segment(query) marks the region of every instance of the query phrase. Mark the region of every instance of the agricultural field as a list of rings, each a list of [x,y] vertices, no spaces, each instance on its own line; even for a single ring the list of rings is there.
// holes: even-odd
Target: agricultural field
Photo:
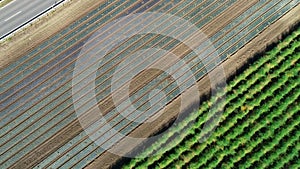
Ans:
[[[258,57],[254,57],[256,53],[263,51],[269,45],[276,42],[300,20],[300,1],[296,0],[241,1],[235,0],[195,0],[181,1],[136,0],[120,1],[109,0],[99,2],[66,26],[57,30],[60,25],[48,23],[32,34],[40,34],[38,43],[33,42],[34,36],[25,31],[24,43],[13,46],[16,54],[6,51],[9,42],[0,43],[0,62],[0,168],[109,168],[113,166],[117,168],[180,168],[184,167],[197,168],[230,168],[234,166],[239,168],[268,167],[297,167],[299,148],[298,127],[299,109],[298,100],[299,88],[299,30],[295,31],[273,49]],[[122,161],[122,155],[108,151],[118,145],[128,136],[147,138],[160,132],[172,123],[174,127],[149,147],[143,147],[143,155],[159,152],[157,156]],[[121,151],[128,155],[143,142],[130,142]],[[211,93],[212,97],[209,101],[201,101],[195,112],[193,105],[200,98],[208,98]],[[219,114],[218,125],[205,125],[207,121],[214,122],[215,114]],[[181,112],[186,117],[175,123],[174,120]],[[74,1],[68,2],[86,5],[92,1]],[[223,66],[223,70],[210,77],[211,73]],[[224,85],[220,85],[228,78],[235,77]],[[199,143],[199,133],[204,139],[203,143]],[[62,15],[69,13],[62,10]],[[181,99],[187,92],[186,99]],[[45,30],[48,25],[53,28]],[[103,57],[97,60],[104,53]]]
[[[200,109],[189,116],[175,128],[167,133],[150,147],[144,151],[145,155],[150,154],[154,151],[159,152],[159,154],[151,157],[133,159],[121,168],[275,168],[299,168],[300,137],[300,108],[299,104],[300,84],[300,27],[295,31],[271,50],[265,53],[254,62],[249,64],[246,69],[239,74],[232,80],[228,82],[227,88],[219,93],[208,101],[204,102]],[[206,120],[213,118],[209,115],[222,110],[218,109],[208,112],[209,108],[212,104],[217,104],[220,109],[225,104],[225,109],[220,123],[212,135],[207,141],[200,143],[200,137],[201,130]],[[226,94],[226,98],[223,102],[218,102],[219,98],[224,96]],[[213,128],[208,128],[207,132]],[[180,132],[180,130],[185,130],[185,132]]]

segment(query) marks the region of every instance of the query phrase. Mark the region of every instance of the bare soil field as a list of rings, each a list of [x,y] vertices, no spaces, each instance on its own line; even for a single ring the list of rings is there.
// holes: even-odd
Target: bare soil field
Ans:
[[[14,34],[12,38],[0,43],[0,68],[5,67],[31,50],[79,18],[83,17],[90,11],[94,9],[102,3],[102,1],[90,0],[91,1],[77,0],[70,0],[54,12],[45,17],[41,18],[30,26]],[[230,79],[240,69],[258,54],[264,51],[269,46],[281,39],[283,35],[287,32],[300,21],[300,6],[298,5],[270,26],[237,52],[230,56],[221,64],[225,72],[226,78]],[[77,119],[65,128],[59,131],[48,140],[39,145],[33,152],[27,154],[11,167],[14,168],[31,168],[37,165],[47,157],[56,151],[60,147],[65,144],[70,140],[83,131],[82,127]],[[195,104],[192,101],[185,105],[180,104],[180,97],[177,97],[165,108],[158,119],[151,123],[141,125],[128,135],[134,137],[148,137],[154,135],[176,118],[180,107],[187,111],[191,111],[191,105]],[[215,18],[201,29],[208,37],[212,36],[238,16],[258,1],[246,1],[242,3],[237,2],[233,5],[221,15]],[[109,168],[122,158],[109,152],[105,152],[92,162],[87,168]],[[130,91],[132,93],[142,88],[144,84],[152,80],[162,72],[158,71],[153,71],[150,76],[144,75],[140,75],[134,80],[136,85],[131,86]],[[209,76],[204,76],[201,80],[196,83],[201,97],[207,97],[211,94]],[[105,115],[114,108],[113,102],[111,97],[104,99],[101,105]],[[179,45],[174,49],[174,53],[182,58],[190,49],[184,45]],[[128,145],[128,149],[122,149],[124,153],[130,152],[132,146]],[[186,91],[189,95],[194,94]],[[89,120],[94,118],[85,117]]]

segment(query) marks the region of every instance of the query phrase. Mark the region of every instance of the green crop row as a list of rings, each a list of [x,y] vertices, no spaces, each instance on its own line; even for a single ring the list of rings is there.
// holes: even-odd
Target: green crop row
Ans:
[[[176,151],[176,155],[172,154],[169,155],[167,159],[162,162],[161,162],[159,167],[162,168],[169,164],[171,162],[175,159],[178,158],[179,155],[188,148],[183,148],[187,146],[188,145],[183,145],[177,150]],[[247,90],[252,94],[254,94],[261,91],[260,90],[258,87],[262,86],[266,86],[271,80],[273,78],[267,78],[261,82],[265,83],[263,84],[258,84],[253,86],[253,89]],[[142,168],[148,165],[150,165],[152,164],[163,156],[163,153],[162,155],[153,157],[154,158],[148,158],[141,167]],[[230,114],[231,113],[239,107],[245,102],[246,98],[245,97],[242,99],[238,100],[237,104],[235,105],[233,109],[230,110]],[[279,75],[277,74],[283,71],[287,68],[289,64],[283,64],[284,66],[280,67],[283,69],[278,69],[280,70],[273,72],[276,74],[272,76],[275,77]],[[193,143],[198,142],[198,139],[194,139],[200,137],[199,133],[195,135],[191,139]],[[285,60],[287,61],[283,63],[291,63],[291,61],[295,58],[291,57],[292,59]],[[195,123],[194,128],[198,128],[200,127],[199,125],[201,124],[196,124]],[[255,99],[254,102],[256,102],[256,105],[259,105],[258,99]],[[259,95],[263,98],[266,98],[266,96],[264,95]],[[193,134],[194,132],[195,131],[190,131],[189,134]],[[272,67],[263,67],[266,69]],[[232,126],[236,123],[233,123],[229,126]],[[175,144],[173,143],[169,143],[173,145]],[[212,154],[214,153],[210,153],[208,154]],[[252,90],[253,90],[255,91],[253,92]],[[189,148],[191,146],[190,144]],[[224,132],[223,130],[222,133]]]
[[[268,142],[264,142],[263,146],[259,146],[261,147],[258,152],[251,154],[253,156],[247,157],[247,162],[247,163],[242,164],[238,167],[241,168],[251,168],[255,167],[254,163],[260,160],[261,157],[266,153],[271,150],[276,146],[274,145],[278,145],[281,140],[283,140],[283,138],[287,136],[287,137],[290,136],[290,138],[284,141],[286,141],[285,143],[289,145],[293,145],[293,144],[299,137],[300,132],[298,131],[296,131],[296,135],[290,135],[291,132],[295,130],[296,127],[295,126],[299,125],[300,116],[297,116],[292,122],[286,123],[289,124],[281,128],[279,132],[275,134],[273,132],[272,134],[277,136],[273,139],[274,140]],[[293,111],[295,112],[296,110],[294,109]],[[248,161],[248,158],[249,159],[251,160]]]
[[[275,163],[276,164],[270,167],[271,168],[277,169],[282,168],[289,168],[294,169],[299,168],[300,164],[299,159],[300,143],[300,140],[297,140],[296,146],[294,146],[291,148],[290,149],[292,150],[285,153],[284,158],[281,157],[276,160],[278,161],[274,161]],[[291,166],[287,167],[283,167],[290,161],[294,161],[296,162],[289,165]]]
[[[278,61],[279,61],[283,60],[286,56],[287,55],[291,53],[288,51],[283,55],[279,55],[279,57],[275,59],[273,57],[272,61],[274,61],[268,64],[270,65],[274,65],[278,63]],[[209,108],[209,103],[205,102],[207,103],[204,103],[200,110],[196,113],[195,112],[194,116],[198,116],[202,114]],[[161,142],[157,142],[153,147],[160,147],[162,143],[166,142],[167,140],[174,132],[173,133],[169,132],[171,133],[166,134],[164,138],[159,141]],[[238,93],[241,93],[246,90],[248,86],[255,82],[256,81],[251,79],[257,79],[261,76],[251,76],[250,80],[251,80],[251,83],[247,83],[243,84],[246,86],[242,87],[241,88],[245,89],[242,91],[238,91]],[[193,118],[188,118],[183,121],[179,127],[180,128],[184,128],[183,127],[188,125],[189,121],[192,121],[189,119],[193,119],[196,117],[191,117]],[[262,57],[262,60],[268,60],[265,58],[268,58],[269,61],[271,59],[271,55],[267,55],[266,57]],[[131,161],[130,165],[133,166],[134,166],[134,164],[138,162],[138,159]],[[230,90],[235,86],[233,85],[237,85],[237,83],[230,83],[233,84],[229,86],[228,89]],[[294,48],[299,47],[299,44],[293,43],[293,45],[292,45]],[[228,97],[230,98],[227,98],[225,99],[229,101],[234,98],[232,97]],[[247,74],[242,74],[243,76],[247,76],[251,74],[249,73]],[[177,141],[176,143],[175,141],[171,144],[175,145],[179,142]],[[218,97],[213,98],[213,102],[215,99],[216,101],[219,96],[216,96]],[[149,152],[148,153],[154,150],[155,149],[148,149]],[[260,60],[256,63],[261,63],[264,62]],[[248,72],[254,72],[254,70],[249,70],[251,71],[245,71]],[[177,137],[182,139],[185,137],[183,136],[181,137]],[[180,132],[185,134],[187,133],[185,132]],[[279,52],[276,53],[279,54]],[[271,66],[268,67],[271,68]],[[177,130],[178,128],[178,127],[176,128]],[[244,78],[239,78],[242,79]],[[274,52],[273,54],[275,54]],[[260,74],[262,74],[261,72]],[[182,140],[178,140],[180,141]]]
[[[279,104],[283,97],[290,93],[291,89],[284,90],[266,103],[266,107],[265,105],[262,110],[260,107],[258,110],[253,112],[256,116],[249,116],[251,117],[243,121],[243,123],[238,125],[225,136],[223,136],[223,139],[219,139],[217,145],[219,145],[219,151],[214,153],[210,158],[214,156],[218,157],[217,160],[212,161],[207,168],[213,168],[217,166],[222,160],[226,156],[231,156],[236,157],[239,159],[246,155],[242,153],[250,152],[248,148],[248,150],[241,149],[239,153],[234,150],[238,149],[249,140],[253,140],[252,139],[255,133],[259,133],[266,123],[262,122],[268,120],[269,123],[273,124],[272,122],[274,118],[279,116],[284,109],[281,109],[284,107],[279,107],[273,111],[277,113],[270,112],[271,107]],[[285,100],[289,100],[285,106],[286,107],[291,103],[292,103],[296,100],[300,93],[299,92],[289,97]],[[260,141],[252,142],[255,144],[249,144],[252,146],[249,148],[255,148],[253,147],[263,140],[258,140]],[[263,114],[268,114],[263,119],[257,120]],[[274,131],[279,126],[269,126]],[[264,137],[267,138],[272,134],[268,132],[268,135],[264,135],[260,139]],[[246,126],[250,130],[245,131]],[[204,154],[209,154],[209,152],[204,152]],[[223,151],[224,148],[227,151]],[[200,163],[195,163],[198,165]]]
[[[223,132],[224,133],[228,131],[230,133],[228,137],[226,137],[226,143],[222,143],[219,145],[229,145],[227,144],[233,145],[237,145],[241,142],[239,140],[235,143],[230,142],[230,140],[236,137],[239,133],[243,131],[245,127],[247,127],[249,123],[252,123],[261,116],[261,112],[257,112],[254,116],[249,116],[251,117],[244,120],[242,118],[244,117],[238,115],[234,117],[230,118],[229,122],[223,125],[214,132],[215,135],[212,136],[212,138],[216,138],[221,136]],[[218,149],[213,149],[211,148],[207,151],[202,154],[209,154],[206,156],[201,156],[201,158],[197,159],[197,166],[203,164],[205,164],[209,158],[212,158],[215,154],[217,150]],[[260,95],[260,97],[255,99],[253,99],[247,104],[251,104],[253,102],[257,104],[253,105],[254,106],[259,106],[261,101],[266,99],[270,95],[271,91],[268,95]],[[270,89],[270,87],[268,90],[274,91],[285,85],[285,83],[281,83],[281,84],[275,83],[272,87],[274,88]],[[239,119],[243,120],[244,125],[240,125],[237,127],[235,126],[236,122]],[[275,99],[273,103],[275,105],[277,101],[281,100],[278,96],[276,101]],[[289,92],[286,90],[281,91],[284,93],[283,95],[287,94]],[[248,112],[244,113],[239,114],[244,116],[244,115],[250,113]],[[196,154],[198,155],[203,151],[200,151]],[[231,130],[230,130],[233,126],[234,128],[235,129]],[[217,141],[218,143],[219,139],[216,139]],[[252,89],[256,89],[255,87]],[[244,102],[240,105],[241,106]],[[231,122],[234,121],[234,123]],[[249,134],[248,137],[250,137]],[[248,139],[243,139],[246,140]],[[203,149],[205,148],[204,146]],[[231,150],[233,149],[228,149]]]
[[[233,144],[224,139],[219,139],[223,133],[232,133],[225,138],[231,140],[236,140],[235,137],[244,131],[247,126],[245,122],[234,129],[234,125],[241,120],[251,111],[257,109],[258,113],[254,116],[250,116],[252,120],[245,119],[245,121],[255,122],[263,112],[270,111],[270,107],[263,105],[259,108],[260,103],[270,97],[275,91],[279,90],[282,95],[275,95],[272,104],[278,103],[288,92],[298,85],[291,87],[286,90],[281,91],[282,85],[286,83],[288,79],[296,77],[299,71],[297,62],[299,58],[299,54],[293,54],[300,47],[300,43],[297,39],[300,33],[299,29],[269,52],[244,71],[228,84],[225,91],[220,92],[209,101],[203,103],[199,111],[193,113],[183,121],[169,131],[164,136],[143,152],[143,157],[156,151],[158,155],[153,156],[146,158],[139,158],[133,159],[123,168],[143,168],[155,164],[157,168],[169,167],[170,164],[173,167],[179,167],[185,165],[205,150],[205,153],[211,156],[201,156],[201,159],[197,158],[196,166],[202,165],[215,156],[216,151],[220,157],[209,164],[209,167],[214,167],[222,160],[224,156],[234,154],[234,149],[246,141],[237,141]],[[221,121],[226,121],[227,123],[218,128],[213,134],[207,142],[205,146],[196,145],[203,134],[202,131],[198,132],[203,124],[216,113],[220,111],[226,105],[226,109],[222,117]],[[260,94],[258,98],[253,99],[254,95],[262,91],[265,87],[270,85],[273,78],[278,78],[278,82],[270,87],[267,91]],[[211,110],[210,109],[213,104],[225,95],[226,93],[226,101],[220,102]],[[244,136],[246,138],[251,138],[252,135],[264,126],[262,122],[261,127],[253,128],[255,132]],[[210,144],[214,144],[217,143],[221,145],[216,149],[211,148]],[[207,128],[204,134],[210,132],[214,126],[213,124]],[[295,65],[297,66],[286,73],[281,73]],[[191,151],[191,146],[199,148],[199,151]],[[225,155],[221,153],[224,147],[228,150]],[[242,113],[235,113],[240,107],[244,112]],[[170,140],[168,139],[175,134],[179,134],[174,139]],[[277,114],[273,114],[270,118],[274,118]],[[228,116],[233,116],[228,122]],[[194,119],[197,119],[195,123],[192,123]],[[168,142],[168,146],[162,146]],[[239,156],[237,162],[242,158]],[[294,85],[300,82],[295,81]],[[256,145],[264,140],[260,140]],[[210,111],[210,115],[207,115],[209,110]],[[185,140],[188,136],[189,140]]]
[[[275,130],[280,128],[281,127],[285,127],[286,121],[287,121],[293,117],[294,113],[298,113],[296,109],[294,109],[294,111],[288,113],[292,113],[289,117],[288,115],[281,117],[283,118],[278,121],[276,121],[267,126],[265,126],[266,124],[261,123],[257,123],[258,127],[255,126],[254,129],[258,128],[267,127],[267,130],[264,134],[262,131],[258,137],[252,139],[251,137],[247,139],[252,140],[246,144],[245,143],[245,147],[244,147],[237,152],[232,157],[228,162],[228,167],[231,168],[239,161],[243,158],[244,158],[248,159],[238,168],[246,168],[250,166],[254,161],[258,160],[259,156],[256,154],[250,154],[254,157],[245,157],[246,155],[251,153],[254,148],[260,143],[265,140],[270,138],[274,136],[275,132]],[[280,139],[285,135],[283,134],[287,134],[286,132],[282,132],[283,135],[277,135],[279,133],[276,133],[276,137],[278,137],[278,139]],[[294,128],[290,126],[288,129],[292,129]],[[276,112],[278,114],[283,113],[281,112]],[[273,113],[275,114],[275,111]],[[299,97],[299,92],[298,95]]]
[[[256,166],[259,168],[265,168],[270,166],[274,162],[279,160],[280,156],[281,155],[288,151],[288,148],[291,148],[299,139],[300,130],[298,130],[295,135],[291,138],[287,140],[281,141],[280,144],[278,144],[276,148],[271,149],[268,153],[268,155],[266,155],[266,152],[264,155],[260,160]],[[296,108],[288,110],[287,109],[287,113],[288,111],[299,110],[297,108],[295,109]],[[296,107],[300,105],[294,105]],[[296,104],[295,102],[294,104]]]

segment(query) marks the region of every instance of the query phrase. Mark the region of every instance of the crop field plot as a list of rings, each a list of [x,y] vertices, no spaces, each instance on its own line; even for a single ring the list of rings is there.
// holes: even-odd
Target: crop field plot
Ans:
[[[217,95],[210,100],[204,103],[199,110],[188,117],[175,128],[167,133],[150,147],[142,153],[149,154],[154,151],[160,151],[160,155],[144,158],[138,158],[132,160],[123,166],[125,168],[300,168],[299,155],[300,149],[299,128],[300,108],[299,104],[300,84],[300,29],[299,29],[274,48],[263,55],[232,80],[224,91],[220,91]],[[226,100],[216,103],[225,105],[225,109],[220,123],[212,135],[206,142],[200,143],[199,139],[202,127],[206,120],[210,118],[208,110],[210,106],[217,102],[219,97],[227,95]],[[195,123],[190,124],[193,119],[197,119]],[[183,129],[187,132],[178,132]],[[217,108],[213,111],[220,111]],[[182,133],[182,135],[177,135],[177,133]]]
[[[22,56],[0,69],[0,168],[106,168],[110,167],[121,168],[293,168],[299,168],[299,90],[300,30],[296,30],[273,49],[261,56],[233,79],[225,83],[225,74],[219,66],[259,36],[300,4],[298,0],[239,1],[235,0],[167,1],[152,0],[148,1],[112,1],[105,1],[82,17],[33,48],[25,52]],[[122,160],[122,156],[130,155],[131,151],[143,144],[141,140],[132,141],[121,150],[115,147],[133,133],[144,139],[157,133],[162,132],[158,139],[144,146],[137,154],[147,157]],[[212,97],[207,101],[200,101],[202,88],[213,88]],[[198,86],[198,82],[209,75],[209,86]],[[195,111],[190,111],[193,103],[199,103]],[[172,123],[180,112],[183,118]],[[173,125],[169,130],[163,131],[164,126]],[[111,159],[109,152],[118,156]],[[232,66],[238,68],[242,66],[237,64]],[[178,101],[179,106],[171,106]],[[158,154],[150,156],[154,152]]]

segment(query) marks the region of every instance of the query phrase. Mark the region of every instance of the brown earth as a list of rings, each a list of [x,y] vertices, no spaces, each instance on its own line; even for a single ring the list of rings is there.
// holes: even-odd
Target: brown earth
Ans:
[[[68,25],[84,15],[91,10],[96,8],[102,1],[91,0],[89,1],[77,0],[72,0],[46,17],[41,18],[32,25],[23,30],[18,32],[8,41],[2,42],[0,46],[1,51],[0,56],[0,68],[3,67],[26,53]],[[225,73],[226,79],[236,74],[237,70],[243,66],[250,59],[257,53],[264,51],[268,45],[278,41],[281,38],[282,34],[287,32],[300,18],[297,14],[300,13],[300,6],[299,5],[279,20],[270,26],[258,36],[232,56],[222,63]],[[49,140],[41,145],[33,152],[28,154],[12,167],[14,168],[31,168],[36,165],[41,161],[83,130],[78,121],[75,121],[66,128],[59,132]],[[129,136],[136,137],[147,137],[153,135],[158,131],[166,124],[176,118],[178,111],[178,107],[182,107],[187,110],[189,105],[180,105],[180,97],[179,97],[169,104],[159,118],[152,125],[142,125],[133,131]],[[226,11],[223,15],[214,19],[214,21],[205,26],[202,30],[206,35],[211,36],[217,32],[221,28],[257,1],[246,1],[243,3],[237,3],[231,6],[231,9]],[[90,164],[87,168],[108,168],[117,161],[120,157],[109,152],[105,152]],[[210,92],[210,86],[209,77],[206,76],[198,82],[198,88],[201,95],[208,95]],[[188,49],[182,45],[175,49],[177,55],[184,55]],[[112,108],[111,100],[107,98],[107,106],[105,106],[106,112]],[[131,90],[135,91],[142,87],[135,84]],[[127,145],[128,149],[122,149],[125,153],[130,151],[132,146]],[[156,76],[159,72],[153,73],[152,78]],[[188,95],[194,94],[187,91]],[[63,24],[60,20],[64,20]],[[87,117],[87,119],[94,119]]]

